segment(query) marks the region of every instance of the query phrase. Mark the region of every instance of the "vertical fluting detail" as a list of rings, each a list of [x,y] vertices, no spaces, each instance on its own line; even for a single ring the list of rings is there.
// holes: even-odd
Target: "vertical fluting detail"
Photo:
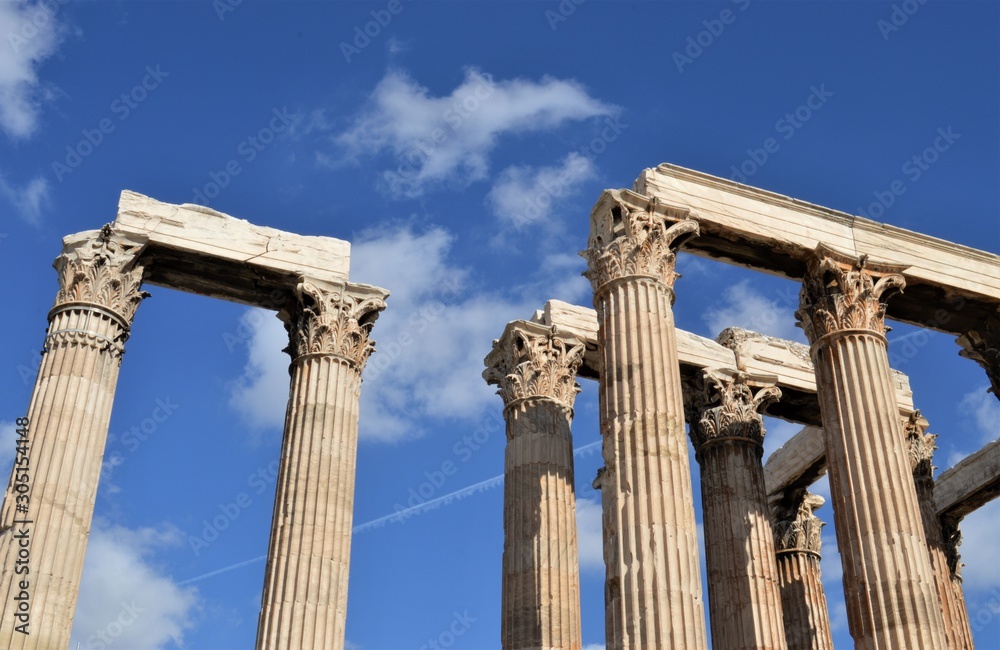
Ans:
[[[492,351],[486,358],[483,376],[489,384],[496,385],[504,403],[507,437],[504,485],[504,543],[502,581],[501,643],[504,650],[577,650],[581,649],[580,593],[571,426],[573,404],[579,388],[574,380],[585,350],[577,339],[562,337],[552,328],[517,320],[508,325],[502,337],[494,342]]]
[[[824,524],[814,513],[824,502],[823,497],[800,490],[786,501],[782,500],[774,506],[775,540],[785,634],[788,650],[833,650],[829,613],[821,576],[821,532]]]
[[[316,648],[342,650],[344,646],[355,478],[361,372],[375,345],[369,337],[374,321],[385,306],[386,291],[365,285],[322,283],[301,279],[288,308],[279,314],[289,331],[291,364],[290,392],[280,462],[257,640],[257,650]]]
[[[945,647],[946,639],[916,493],[890,374],[884,325],[885,299],[905,285],[898,268],[868,264],[867,257],[850,258],[821,245],[807,266],[797,316],[810,341],[825,438],[837,536],[844,572],[843,578],[850,631],[858,649],[905,648],[935,650]]]
[[[65,238],[63,252],[55,261],[60,287],[49,321],[42,360],[27,415],[27,446],[20,452],[5,495],[0,516],[0,644],[6,650],[68,648],[120,364],[134,314],[145,295],[141,290],[144,269],[138,259],[143,245],[116,235],[109,225],[98,231],[90,231]],[[16,615],[20,601],[29,603],[22,619]],[[27,601],[14,600],[23,593]]]
[[[608,650],[645,648],[697,650],[706,648],[706,634],[691,481],[672,306],[676,248],[686,239],[698,233],[698,225],[682,210],[657,205],[640,208],[623,203],[613,192],[605,194],[592,215],[589,248],[581,254],[587,259],[598,321],[598,345],[601,353],[600,408],[605,470],[600,479],[605,524],[606,596],[606,643]]]
[[[958,549],[961,544],[962,536],[959,526],[961,518],[956,518],[949,516],[939,518],[940,523],[946,562],[949,569],[954,598],[952,602],[954,607],[951,612],[952,619],[949,639],[955,639],[956,647],[967,648],[974,647],[969,617],[963,591],[961,571],[962,566]]]
[[[1000,310],[985,319],[977,329],[968,332],[956,340],[962,348],[959,355],[975,361],[983,367],[991,383],[991,390],[998,399],[1000,399]]]
[[[936,448],[935,441],[937,436],[926,433],[927,423],[917,410],[902,424],[909,446],[909,457],[915,484],[936,587],[947,637],[947,647],[951,650],[973,650],[970,624],[964,604],[960,580],[956,591],[941,523],[934,500],[933,455]]]
[[[761,461],[765,431],[759,409],[780,398],[781,392],[775,386],[767,386],[754,393],[743,374],[732,380],[704,372],[704,391],[694,414],[690,433],[701,468],[702,500],[712,644],[714,650],[784,650],[786,646],[775,555],[774,538]]]

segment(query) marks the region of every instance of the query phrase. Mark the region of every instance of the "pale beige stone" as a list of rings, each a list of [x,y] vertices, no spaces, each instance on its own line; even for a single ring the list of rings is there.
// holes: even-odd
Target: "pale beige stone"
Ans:
[[[934,497],[938,514],[960,519],[1000,495],[1000,439],[987,444],[980,449],[939,475],[934,488]]]
[[[579,650],[582,646],[580,611],[580,593],[571,426],[573,401],[579,388],[574,379],[582,358],[583,346],[577,339],[559,336],[552,328],[524,321],[511,322],[484,361],[487,367],[483,374],[488,383],[497,385],[503,401],[507,432],[504,485],[504,540],[501,627],[501,640],[504,650]]]
[[[295,296],[288,308],[279,314],[290,334],[291,386],[280,462],[257,640],[257,650],[299,650],[305,648],[344,649],[353,512],[361,374],[374,345],[369,334],[389,292],[366,285],[323,282],[313,278],[302,278],[296,287]]]
[[[614,192],[605,192],[592,214],[586,273],[594,289],[598,326],[597,344],[601,354],[600,403],[605,467],[599,481],[602,493],[606,574],[606,647],[610,650],[653,648],[661,650],[705,650],[707,644],[690,471],[684,428],[683,402],[672,307],[676,247],[697,232],[697,225],[684,210],[674,210],[668,215],[632,209],[618,200]]]

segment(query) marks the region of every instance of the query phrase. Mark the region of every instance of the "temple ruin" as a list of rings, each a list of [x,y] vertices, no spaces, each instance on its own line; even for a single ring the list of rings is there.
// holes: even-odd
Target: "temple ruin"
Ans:
[[[582,648],[571,424],[579,378],[597,380],[604,465],[593,482],[602,496],[607,649],[707,650],[708,628],[716,649],[832,649],[830,622],[819,566],[822,498],[808,492],[813,482],[828,472],[851,633],[858,648],[972,649],[957,552],[961,518],[1000,494],[1000,442],[993,442],[933,480],[934,439],[903,375],[889,367],[885,317],[956,335],[960,354],[983,366],[996,393],[1000,393],[1000,257],[672,165],[645,170],[630,190],[606,190],[593,208],[586,258],[595,308],[549,301],[530,318],[509,323],[485,360],[485,380],[498,387],[507,428],[501,630],[505,650]],[[0,596],[13,603],[22,589],[18,561],[31,556],[32,635],[20,634],[15,608],[0,612],[0,648],[49,650],[68,646],[122,353],[146,285],[156,285],[275,310],[288,329],[291,378],[257,640],[258,649],[344,648],[361,373],[375,346],[370,335],[389,291],[349,280],[350,245],[338,239],[302,236],[253,225],[199,206],[168,204],[123,191],[116,220],[101,229],[68,236],[55,263],[59,284],[28,414],[32,436],[19,451],[0,513]],[[797,318],[809,346],[732,328],[713,341],[674,327],[675,261],[679,250],[802,282]],[[763,462],[764,413],[804,425],[802,431]],[[700,468],[708,593],[703,595],[688,439]],[[17,477],[30,467],[30,489]],[[17,531],[31,529],[27,546]]]

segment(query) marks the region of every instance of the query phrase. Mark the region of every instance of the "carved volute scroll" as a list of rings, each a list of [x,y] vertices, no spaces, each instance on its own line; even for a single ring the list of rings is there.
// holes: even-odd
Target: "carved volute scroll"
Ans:
[[[650,278],[671,289],[678,275],[675,271],[677,249],[690,237],[698,235],[699,226],[686,209],[652,204],[644,208],[625,202],[618,196],[605,193],[591,217],[591,231],[587,250],[580,253],[588,262],[588,270],[583,273],[590,280],[595,293],[612,280],[634,276]]]
[[[111,225],[107,224],[99,231],[91,231],[66,238],[63,251],[52,264],[57,271],[60,288],[57,294],[53,311],[70,304],[86,304],[98,306],[116,315],[120,318],[125,329],[124,338],[141,301],[150,295],[141,290],[144,271],[140,258],[144,243],[117,235]]]
[[[959,354],[964,357],[975,361],[984,368],[991,383],[991,390],[998,399],[1000,399],[1000,309],[983,321],[979,327],[958,338],[958,344],[963,347]]]
[[[746,375],[742,372],[732,379],[705,371],[702,396],[697,411],[697,423],[690,427],[690,433],[696,452],[700,453],[705,445],[723,439],[743,439],[762,449],[765,432],[760,409],[780,399],[782,391],[773,385],[760,388],[756,392],[748,385]]]
[[[580,387],[575,381],[577,371],[582,363],[585,347],[578,339],[558,334],[555,328],[525,321],[516,321],[509,324],[501,338],[494,341],[492,350],[485,360],[487,367],[482,374],[488,384],[498,386],[498,392],[506,406],[516,400],[531,397],[544,397],[553,399],[571,410]]]
[[[911,468],[916,479],[933,480],[934,467],[932,464],[934,452],[937,448],[935,442],[938,436],[926,433],[928,422],[921,414],[919,410],[915,410],[903,423],[903,428],[908,445],[908,454]]]
[[[800,551],[806,551],[819,555],[821,551],[821,535],[824,522],[815,516],[814,512],[825,503],[825,499],[821,496],[804,491],[791,501],[790,507],[780,507],[775,517],[775,540],[777,552]]]
[[[302,277],[296,285],[293,298],[286,309],[279,313],[289,335],[290,344],[286,350],[294,359],[313,354],[338,356],[349,362],[360,372],[376,346],[369,335],[380,312],[385,308],[388,291],[372,286],[347,283],[323,283]]]
[[[800,295],[800,306],[795,315],[810,342],[814,344],[827,335],[846,330],[867,330],[883,336],[889,330],[885,325],[886,300],[892,295],[903,290],[906,282],[900,273],[905,268],[871,263],[866,255],[856,258],[842,254],[821,244],[808,264]]]

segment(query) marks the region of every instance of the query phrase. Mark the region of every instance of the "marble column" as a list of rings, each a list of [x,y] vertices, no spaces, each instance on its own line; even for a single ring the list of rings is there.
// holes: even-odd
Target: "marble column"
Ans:
[[[786,650],[772,527],[761,461],[765,431],[759,409],[779,399],[782,392],[772,384],[753,391],[742,373],[734,379],[705,372],[704,389],[691,422],[690,434],[701,469],[701,490],[712,642],[713,650]]]
[[[109,225],[100,230],[65,237],[62,254],[55,260],[60,289],[50,313],[42,360],[27,415],[26,440],[20,447],[0,514],[0,646],[6,650],[68,648],[117,380],[124,348],[137,307],[146,294],[141,291],[144,270],[139,258],[143,244],[117,236]]]
[[[369,334],[389,292],[382,289],[359,284],[323,283],[302,278],[295,288],[289,307],[279,313],[290,335],[291,385],[282,447],[257,640],[257,650],[316,648],[342,650],[344,646],[354,495],[361,372],[375,346]]]
[[[797,316],[810,342],[826,446],[837,538],[843,565],[843,577],[849,625],[857,649],[908,648],[915,650],[938,650],[947,644],[916,493],[889,369],[884,318],[887,297],[905,286],[900,268],[871,264],[865,255],[858,259],[820,245],[806,268]]]
[[[941,525],[934,499],[933,455],[936,448],[935,441],[937,436],[926,433],[927,421],[921,416],[920,411],[915,411],[903,424],[909,447],[911,465],[933,572],[947,638],[947,647],[951,650],[973,650],[973,643],[970,625],[964,603],[960,580],[957,581],[957,590]]]
[[[574,399],[579,389],[575,379],[585,348],[578,340],[561,336],[551,327],[523,321],[510,323],[485,360],[484,379],[497,387],[503,401],[507,436],[504,484],[504,544],[502,578],[501,642],[504,650],[577,650],[581,649],[580,592],[571,425]]]
[[[963,591],[961,571],[962,564],[958,550],[962,540],[962,534],[959,528],[960,519],[945,516],[939,519],[947,564],[950,572],[950,577],[953,595],[949,636],[950,642],[954,643],[953,647],[964,648],[973,648],[974,644],[972,635],[971,626]]]
[[[588,263],[598,321],[598,343],[601,357],[600,410],[605,471],[601,481],[605,512],[606,604],[606,647],[610,650],[642,648],[702,650],[707,646],[698,547],[673,314],[675,252],[684,240],[698,233],[698,223],[688,218],[687,211],[660,205],[639,206],[608,197],[608,192],[592,213],[589,248],[582,253]]]
[[[962,348],[959,354],[964,357],[974,360],[983,367],[991,384],[991,390],[998,399],[1000,399],[1000,310],[983,320],[977,329],[968,332],[956,340]]]
[[[821,532],[824,524],[814,513],[824,502],[823,497],[798,489],[788,500],[780,500],[775,506],[775,539],[785,633],[788,650],[833,650],[828,607],[821,578]]]

